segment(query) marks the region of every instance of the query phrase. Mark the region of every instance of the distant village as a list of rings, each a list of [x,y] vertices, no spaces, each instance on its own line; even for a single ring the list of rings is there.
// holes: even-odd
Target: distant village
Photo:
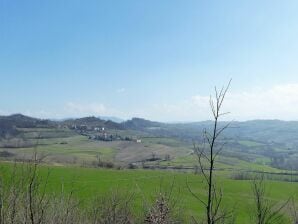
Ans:
[[[141,143],[142,141],[141,139],[136,137],[137,136],[122,136],[116,133],[117,134],[114,134],[108,131],[107,128],[103,127],[92,127],[85,125],[71,125],[69,128],[76,131],[80,134],[86,136],[90,139],[92,140],[105,141],[133,141],[137,143]]]

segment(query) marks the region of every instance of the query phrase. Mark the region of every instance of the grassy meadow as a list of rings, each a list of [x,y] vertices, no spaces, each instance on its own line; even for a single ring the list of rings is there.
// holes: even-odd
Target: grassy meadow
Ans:
[[[202,183],[202,176],[188,173],[181,173],[168,171],[131,170],[123,170],[103,169],[85,168],[74,166],[48,166],[42,165],[39,169],[39,175],[42,179],[49,172],[50,176],[47,188],[48,193],[59,193],[63,187],[65,193],[75,189],[75,197],[83,201],[81,206],[85,206],[97,194],[105,194],[114,190],[118,190],[135,194],[134,209],[135,213],[142,213],[146,204],[152,202],[157,193],[161,191],[166,192],[172,191],[172,196],[177,202],[178,207],[182,209],[185,222],[188,223],[191,216],[198,217],[202,215],[203,208],[199,202],[192,196],[187,187],[187,182],[195,193],[204,198],[205,192],[205,187]],[[217,181],[217,185],[222,187],[224,194],[224,198],[223,203],[225,208],[234,209],[236,216],[236,223],[243,224],[247,224],[251,223],[251,213],[253,210],[253,205],[254,201],[251,189],[251,181],[247,180],[231,180],[227,172],[216,172]],[[298,183],[275,181],[266,181],[268,193],[267,198],[273,201],[280,203],[284,202],[291,196],[298,202]],[[10,163],[1,163],[1,177],[5,180],[9,180],[13,165]],[[17,166],[21,168],[22,164]]]

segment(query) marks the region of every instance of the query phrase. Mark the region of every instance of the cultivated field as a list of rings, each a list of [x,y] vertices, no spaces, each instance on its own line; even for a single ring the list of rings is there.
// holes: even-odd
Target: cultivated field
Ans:
[[[142,140],[141,144],[134,141],[102,141],[89,139],[87,136],[81,135],[74,131],[66,128],[22,128],[22,142],[20,138],[4,139],[0,141],[1,147],[0,151],[12,153],[10,156],[0,157],[5,160],[21,159],[30,159],[35,151],[40,155],[45,156],[44,161],[50,164],[65,164],[88,165],[98,162],[98,160],[105,162],[110,162],[120,166],[126,166],[131,163],[141,164],[145,165],[177,167],[192,167],[198,164],[194,155],[192,155],[193,149],[192,143],[175,138],[165,137],[151,137],[141,132],[133,131],[127,131],[111,130],[111,133],[116,133],[125,136],[136,136]],[[240,141],[236,144],[242,145],[248,150],[238,150],[235,146],[236,143],[231,144],[226,147],[223,153],[219,158],[216,168],[220,169],[224,169],[272,171],[278,171],[278,169],[270,167],[270,158],[258,154],[254,152],[258,146],[263,146],[263,144],[255,141]],[[24,139],[28,145],[24,148]],[[158,159],[150,161],[153,156]],[[5,145],[11,145],[7,148]]]

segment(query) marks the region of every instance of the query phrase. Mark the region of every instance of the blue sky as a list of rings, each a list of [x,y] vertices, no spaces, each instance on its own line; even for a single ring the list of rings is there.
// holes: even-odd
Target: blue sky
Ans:
[[[77,1],[73,0],[31,1],[18,1],[0,0],[0,7],[0,110],[0,114],[22,113],[33,116],[45,118],[77,117],[91,115],[108,115],[129,118],[135,116],[162,121],[189,121],[209,119],[208,97],[215,85],[220,86],[233,79],[227,100],[225,109],[232,112],[229,119],[244,120],[261,118],[274,119],[298,120],[298,1],[250,1],[144,0]]]

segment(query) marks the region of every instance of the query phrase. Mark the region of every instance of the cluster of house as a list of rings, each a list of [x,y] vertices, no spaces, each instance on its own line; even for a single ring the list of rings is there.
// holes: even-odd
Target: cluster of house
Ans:
[[[77,125],[73,124],[75,125],[71,125],[70,129],[72,129],[82,131],[92,130],[90,127],[89,129],[87,125]]]
[[[133,141],[135,142],[140,143],[143,141],[139,138],[135,137],[123,137],[117,134],[110,134],[106,131],[105,127],[92,127],[94,128],[89,127],[86,125],[81,125],[79,126],[75,125],[71,128],[80,132],[81,134],[89,137],[89,139],[103,141]]]
[[[89,135],[89,139],[103,141],[133,141],[139,143],[143,142],[140,140],[142,139],[138,139],[129,137],[124,137],[117,135],[109,135],[106,133],[102,134],[95,134]]]

